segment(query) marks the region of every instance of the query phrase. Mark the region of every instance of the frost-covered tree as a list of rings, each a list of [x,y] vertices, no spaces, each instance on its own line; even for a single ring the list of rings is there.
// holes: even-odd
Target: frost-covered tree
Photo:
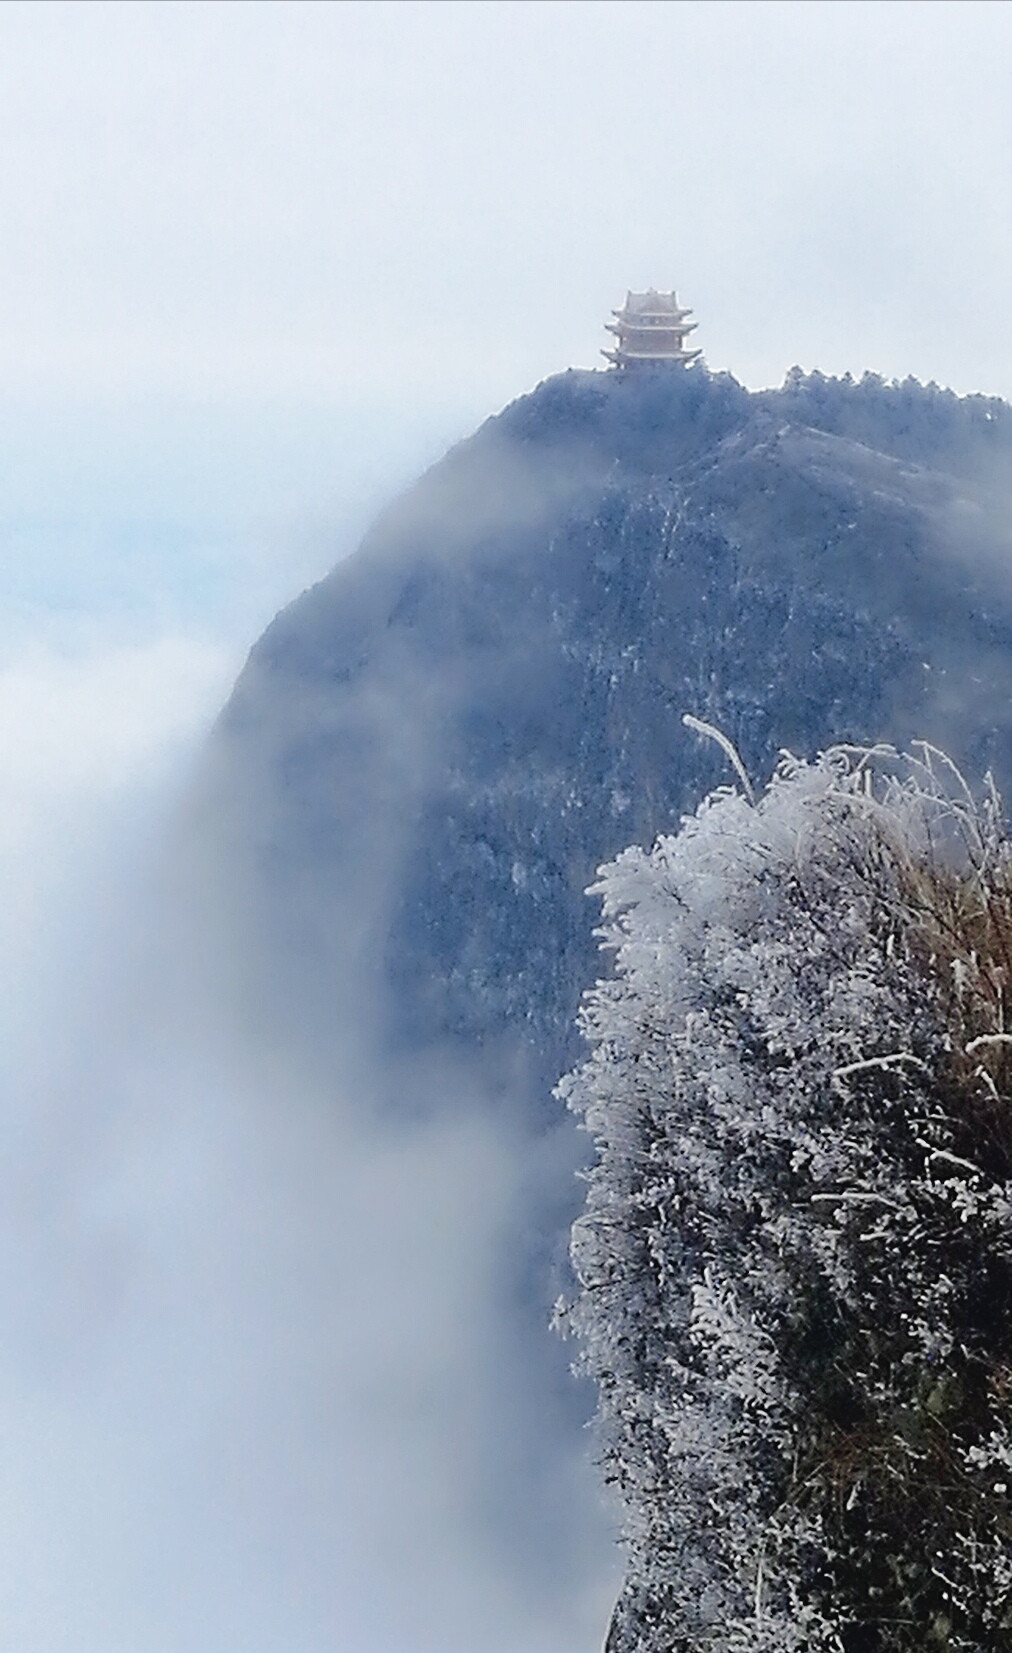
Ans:
[[[1012,1012],[1012,852],[992,788],[976,803],[940,754],[902,755],[835,749],[811,765],[786,759],[760,802],[723,790],[649,853],[631,848],[601,872],[605,946],[615,952],[615,972],[590,995],[582,1017],[593,1054],[559,1089],[593,1135],[598,1155],[571,1245],[580,1288],[560,1318],[582,1344],[581,1367],[597,1381],[602,1465],[624,1508],[629,1574],[609,1634],[608,1653],[875,1653],[1012,1649]]]

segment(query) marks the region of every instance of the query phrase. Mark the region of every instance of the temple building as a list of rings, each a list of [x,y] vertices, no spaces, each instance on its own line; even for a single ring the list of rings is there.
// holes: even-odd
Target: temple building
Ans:
[[[687,365],[700,356],[700,349],[685,349],[685,338],[698,324],[686,320],[692,313],[691,309],[680,307],[675,292],[659,292],[651,288],[643,293],[628,292],[624,308],[611,312],[617,320],[605,324],[607,330],[617,336],[617,349],[601,351],[616,367],[625,368],[638,363],[669,363]]]

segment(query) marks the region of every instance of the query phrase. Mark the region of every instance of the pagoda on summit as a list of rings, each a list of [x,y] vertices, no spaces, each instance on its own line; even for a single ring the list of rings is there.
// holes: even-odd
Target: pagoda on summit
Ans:
[[[670,363],[686,366],[702,354],[698,349],[685,349],[685,338],[698,324],[686,320],[692,313],[691,309],[680,307],[675,292],[659,292],[652,288],[643,293],[628,292],[624,308],[612,312],[616,320],[605,324],[607,330],[617,336],[617,349],[601,351],[616,367],[626,368],[639,363]]]

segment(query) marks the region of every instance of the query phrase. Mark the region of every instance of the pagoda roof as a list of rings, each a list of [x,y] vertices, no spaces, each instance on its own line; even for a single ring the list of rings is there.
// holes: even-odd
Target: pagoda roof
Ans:
[[[698,322],[688,322],[670,315],[659,316],[645,315],[630,318],[622,311],[613,311],[617,321],[604,324],[606,330],[619,334],[636,333],[651,334],[675,333],[683,337],[697,328]],[[689,313],[683,311],[683,316]]]
[[[644,293],[628,291],[626,301],[622,310],[612,312],[617,315],[658,315],[671,316],[679,319],[684,316],[692,313],[690,309],[679,306],[675,291],[667,292],[659,292],[654,289],[649,289]]]
[[[629,349],[621,344],[614,350],[602,349],[601,354],[617,365],[630,361],[689,364],[702,355],[701,349],[683,350],[641,350]]]

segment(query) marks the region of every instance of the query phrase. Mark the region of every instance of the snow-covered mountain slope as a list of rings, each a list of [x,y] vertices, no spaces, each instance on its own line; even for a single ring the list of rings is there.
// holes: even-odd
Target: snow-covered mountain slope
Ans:
[[[521,1095],[535,1121],[554,1117],[549,1085],[575,1054],[571,1024],[580,994],[597,970],[585,888],[601,860],[674,824],[721,775],[719,758],[680,726],[685,710],[719,725],[762,778],[782,746],[808,754],[830,742],[927,736],[977,772],[988,765],[1012,779],[1012,409],[923,387],[791,376],[782,391],[750,394],[730,378],[695,372],[569,373],[543,383],[454,450],[379,520],[359,551],[279,616],[254,649],[217,731],[212,780],[231,844],[230,861],[268,936],[269,980],[259,986],[290,1035],[326,1053],[339,998],[382,1051],[419,1056],[446,1042],[499,1064],[514,1109]]]

